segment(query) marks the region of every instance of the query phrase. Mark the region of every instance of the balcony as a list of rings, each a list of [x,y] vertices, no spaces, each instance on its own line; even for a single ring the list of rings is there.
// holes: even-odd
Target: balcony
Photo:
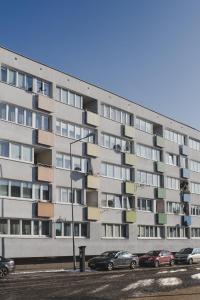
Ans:
[[[158,213],[156,216],[156,218],[157,224],[162,225],[167,224],[167,215],[164,213]]]
[[[53,182],[53,171],[52,167],[49,167],[40,165],[38,166],[37,167],[37,180],[40,181],[49,182]]]
[[[180,148],[180,154],[183,155],[188,156],[189,153],[188,148],[187,146],[183,145],[181,145]]]
[[[38,109],[46,111],[51,113],[54,112],[54,101],[46,96],[44,96],[40,94],[38,94],[37,97],[37,107]]]
[[[89,189],[99,189],[100,185],[100,181],[99,177],[91,175],[87,175],[87,180],[86,187]]]
[[[37,132],[37,143],[43,145],[51,147],[55,146],[54,145],[54,136],[52,132],[49,132],[41,130],[38,129]]]
[[[133,166],[134,165],[135,165],[136,160],[136,156],[134,154],[128,153],[124,153],[124,164]]]
[[[132,210],[126,210],[125,213],[125,222],[128,223],[135,223],[136,221],[136,211]]]
[[[96,127],[98,127],[100,122],[100,120],[99,115],[90,111],[89,111],[84,112],[86,113],[86,124]]]
[[[188,169],[184,168],[182,168],[181,171],[181,177],[187,179],[189,179],[190,175],[190,173]]]
[[[128,181],[126,181],[125,184],[124,188],[124,192],[127,194],[135,194],[137,189],[136,184],[136,183]]]
[[[122,131],[124,136],[128,138],[133,139],[135,138],[135,128],[133,126],[123,125],[122,126]]]
[[[156,195],[158,199],[164,199],[166,196],[166,192],[165,188],[156,188]]]
[[[99,155],[99,146],[95,144],[87,143],[86,144],[86,155],[93,157],[98,157]]]
[[[185,226],[190,226],[192,224],[192,220],[191,216],[183,216],[183,220],[182,218],[183,224]]]
[[[100,220],[100,209],[97,207],[87,207],[87,220],[90,221],[96,221]]]
[[[183,193],[182,196],[182,201],[185,202],[191,202],[191,194],[189,193]]]
[[[37,217],[46,218],[50,218],[54,217],[54,205],[51,203],[38,202],[37,205]]]
[[[162,162],[158,162],[160,161],[156,162],[156,171],[162,173],[166,172],[165,171],[165,164]]]
[[[155,146],[162,148],[164,147],[164,141],[163,137],[156,135],[155,138]]]

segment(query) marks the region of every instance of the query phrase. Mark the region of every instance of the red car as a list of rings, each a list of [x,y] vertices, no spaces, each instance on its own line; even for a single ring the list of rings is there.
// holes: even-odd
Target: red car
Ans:
[[[139,265],[142,266],[152,266],[157,267],[161,265],[168,265],[173,266],[175,262],[175,258],[173,254],[170,252],[166,250],[152,250],[154,251],[150,251],[144,255],[139,257]]]

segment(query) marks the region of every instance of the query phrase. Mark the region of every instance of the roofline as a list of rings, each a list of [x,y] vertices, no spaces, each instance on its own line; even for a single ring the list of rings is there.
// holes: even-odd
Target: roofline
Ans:
[[[97,85],[89,82],[85,80],[80,79],[80,78],[65,72],[58,69],[54,67],[50,66],[28,57],[24,55],[9,49],[9,48],[0,45],[0,49],[1,48],[10,52],[14,54],[16,54],[24,58],[40,64],[51,69],[76,79],[82,82],[90,85],[96,88],[100,89],[113,95],[118,97],[122,98],[122,99],[132,103],[159,115],[168,119],[176,122],[180,124],[188,127],[199,132],[200,132],[200,130],[187,124],[167,116],[152,109],[142,105],[134,101],[124,97],[111,91]]]

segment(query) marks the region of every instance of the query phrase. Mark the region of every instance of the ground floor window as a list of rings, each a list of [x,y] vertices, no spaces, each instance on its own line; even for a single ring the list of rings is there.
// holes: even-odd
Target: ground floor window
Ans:
[[[200,238],[200,228],[191,228],[191,237],[194,238]]]
[[[104,224],[102,225],[103,229],[103,237],[108,238],[128,238],[128,225],[126,224]]]
[[[56,236],[69,237],[73,236],[72,235],[72,231],[73,229],[72,227],[72,223],[70,222],[56,222],[55,227],[55,232]],[[74,236],[77,237],[88,237],[89,233],[89,224],[86,222],[75,222],[74,225]]]
[[[138,237],[141,238],[160,238],[164,237],[164,227],[160,226],[155,226],[143,225],[139,225],[138,228]]]
[[[188,237],[188,232],[187,228],[178,226],[172,227],[173,226],[168,226],[167,229],[167,238],[184,238]]]

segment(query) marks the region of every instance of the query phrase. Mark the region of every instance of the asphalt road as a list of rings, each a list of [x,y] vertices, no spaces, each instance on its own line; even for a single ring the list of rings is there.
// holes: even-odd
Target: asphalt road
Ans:
[[[200,265],[195,265],[191,266],[185,265],[180,266],[155,268],[138,268],[134,270],[118,270],[110,272],[88,272],[84,273],[64,271],[66,272],[32,272],[11,274],[4,279],[0,279],[0,300],[29,300],[52,299],[57,300],[72,299],[76,300],[81,299],[93,300],[98,299],[125,299],[132,298],[149,299],[150,295],[157,295],[161,293],[165,295],[176,292],[178,295],[182,288],[194,287],[200,285]],[[200,299],[200,292],[197,296],[197,299]],[[190,295],[185,299],[191,299]],[[163,300],[166,298],[162,297]]]

